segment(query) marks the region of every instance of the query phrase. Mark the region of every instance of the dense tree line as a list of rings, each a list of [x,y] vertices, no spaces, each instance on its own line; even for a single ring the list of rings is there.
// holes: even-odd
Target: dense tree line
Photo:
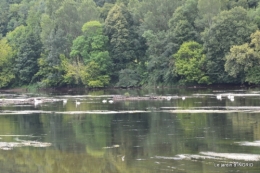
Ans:
[[[260,84],[260,53],[260,16],[260,0],[175,0],[80,0],[0,0],[0,88],[35,84],[40,87],[77,86],[84,86],[88,88],[110,86],[127,87],[147,85],[202,84],[228,83],[237,84],[245,83]]]

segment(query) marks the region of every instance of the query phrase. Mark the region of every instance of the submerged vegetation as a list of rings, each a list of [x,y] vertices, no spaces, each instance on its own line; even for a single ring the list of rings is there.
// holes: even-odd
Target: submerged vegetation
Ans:
[[[176,1],[168,0],[84,0],[77,1],[73,0],[16,0],[12,1],[0,0],[0,88],[23,86],[27,85],[41,87],[80,86],[91,88],[111,86],[124,87],[130,87],[148,85],[200,84],[242,84],[246,83],[253,84],[259,84],[260,64],[260,21],[259,17],[260,11],[260,0],[180,0]]]

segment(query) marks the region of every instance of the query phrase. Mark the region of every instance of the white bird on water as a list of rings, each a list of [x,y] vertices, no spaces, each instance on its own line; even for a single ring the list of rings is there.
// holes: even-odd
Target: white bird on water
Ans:
[[[222,95],[217,95],[217,99],[220,100],[222,100]]]
[[[76,107],[81,104],[80,102],[76,100]]]
[[[231,94],[230,99],[234,99],[234,96],[232,95]]]
[[[112,100],[107,101],[112,104],[114,101]]]
[[[167,100],[170,101],[171,100],[171,96],[166,97]]]
[[[67,103],[67,99],[63,99],[63,105],[66,105]]]
[[[41,100],[37,100],[39,99],[34,98],[34,104],[35,106],[40,104],[44,102]]]
[[[102,100],[102,103],[107,103],[107,100]]]
[[[182,97],[182,100],[185,100],[185,97]]]
[[[234,99],[234,96],[232,95],[228,95],[228,100],[229,98],[231,102],[232,101],[233,103]]]

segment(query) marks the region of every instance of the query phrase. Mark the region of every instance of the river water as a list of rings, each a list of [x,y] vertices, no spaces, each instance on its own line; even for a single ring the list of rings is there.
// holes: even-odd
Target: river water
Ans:
[[[7,173],[143,173],[218,173],[241,172],[255,173],[260,171],[260,88],[247,89],[241,88],[192,88],[178,89],[151,89],[129,90],[75,91],[46,93],[0,93],[0,99],[17,99],[33,97],[56,99],[54,102],[35,105],[27,104],[0,106],[0,172]],[[143,96],[147,95],[158,96],[169,96],[172,100],[151,100],[119,101],[103,103],[103,99],[109,101],[113,95],[123,95],[127,93],[133,96]],[[67,103],[63,103],[62,99],[67,99]],[[81,102],[77,106],[76,102]]]

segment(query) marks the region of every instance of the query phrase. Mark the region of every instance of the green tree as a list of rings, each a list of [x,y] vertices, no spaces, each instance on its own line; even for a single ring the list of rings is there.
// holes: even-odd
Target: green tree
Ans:
[[[18,27],[13,31],[8,33],[7,38],[15,53],[14,54],[15,59],[14,70],[16,77],[16,84],[19,85],[25,85],[31,83],[34,75],[36,74],[38,70],[38,66],[37,61],[40,56],[42,49],[42,44],[40,38],[40,30],[41,32],[40,25],[39,16],[41,15],[38,9],[34,9],[32,5],[31,11],[30,9],[27,13],[28,13],[26,20],[27,27],[22,25]]]
[[[9,46],[6,39],[1,39],[0,42],[0,88],[5,87],[11,84],[11,83],[15,78],[15,76],[13,70],[13,56],[12,58],[13,51],[10,45]]]
[[[255,66],[251,68],[246,72],[246,74],[245,81],[251,84],[260,84],[260,68],[259,66]]]
[[[229,52],[231,46],[236,45],[242,44],[249,41],[250,35],[252,33],[257,29],[256,25],[250,21],[247,15],[247,11],[241,7],[236,7],[228,11],[223,11],[213,19],[213,22],[211,28],[206,28],[202,35],[202,39],[204,43],[204,48],[207,52],[207,58],[206,56],[207,66],[207,72],[210,78],[213,83],[232,83],[239,82],[240,80],[228,76],[224,69],[225,59],[225,54]]]
[[[83,85],[86,87],[94,88],[97,87],[103,87],[109,84],[110,78],[108,75],[105,75],[101,74],[99,65],[93,61],[89,62],[86,66],[81,62],[69,62],[69,60],[63,57],[61,57],[61,70],[64,71],[63,80],[63,82],[67,84],[78,85]]]
[[[97,6],[103,7],[107,4],[111,4],[116,2],[116,0],[94,0],[94,2],[95,2]]]
[[[108,37],[103,34],[103,27],[101,23],[97,21],[92,21],[85,23],[82,28],[83,35],[76,38],[73,42],[72,50],[70,54],[73,58],[74,57],[76,62],[84,62],[85,65],[89,64],[90,62],[94,62],[98,64],[99,68],[99,73],[109,75],[111,72],[111,66],[112,64],[111,59],[107,50]]]
[[[124,12],[122,8],[126,8],[122,5],[117,5],[117,4],[110,10],[105,22],[105,31],[109,38],[110,46],[110,52],[113,63],[115,67],[113,68],[117,71],[125,68],[127,64],[133,61],[133,51],[131,51],[130,46],[129,40],[130,34],[129,28],[131,24],[130,22],[129,24],[126,18],[128,16],[124,16]]]
[[[146,44],[148,48],[146,52],[147,59],[145,62],[145,66],[146,72],[144,76],[143,74],[143,81],[144,83],[148,83],[151,85],[155,85],[163,83],[171,83],[175,81],[175,79],[172,68],[171,62],[171,58],[170,58],[174,52],[178,50],[178,45],[174,43],[172,43],[170,32],[165,32],[163,31],[156,33],[150,30],[148,30],[144,32],[143,36],[146,40]]]
[[[116,82],[118,81],[118,73],[119,71],[130,67],[135,68],[136,64],[141,61],[140,60],[144,54],[144,45],[142,44],[142,40],[135,31],[133,26],[134,22],[132,16],[127,9],[123,4],[116,4],[109,12],[107,17],[105,21],[105,33],[109,39],[109,51],[112,61],[113,65],[114,73],[111,79]]]
[[[247,43],[244,44],[239,46],[233,46],[230,50],[230,51],[226,56],[225,70],[227,71],[229,75],[240,79],[242,83],[246,82],[255,84],[259,84],[260,83],[260,79],[258,76],[260,68],[259,69],[260,63],[260,58],[259,54],[260,50],[260,32],[259,30],[257,31],[251,35],[251,41],[250,45]]]
[[[178,46],[179,48],[182,44],[183,43],[187,41],[199,41],[199,35],[195,27],[195,19],[197,16],[198,12],[197,5],[197,1],[195,0],[187,0],[183,5],[177,8],[169,22],[170,31],[172,32],[172,38],[173,42],[178,44]]]
[[[65,57],[69,57],[74,39],[81,35],[81,29],[82,25],[88,21],[98,19],[99,14],[97,8],[95,4],[92,0],[82,0],[78,1],[72,0],[64,0],[60,1],[54,0],[46,0],[46,13],[42,15],[41,26],[42,30],[41,35],[41,39],[43,43],[45,49],[43,57],[47,59],[43,60],[51,67],[48,68],[59,66],[61,62],[60,57],[61,53],[65,55]],[[55,84],[62,77],[60,72],[54,69],[49,71],[44,75],[42,77],[44,81],[53,81],[49,83]]]
[[[78,84],[82,84],[89,87],[103,87],[108,84],[110,79],[109,75],[111,71],[111,65],[112,65],[107,48],[108,37],[103,34],[103,28],[102,24],[98,21],[91,21],[84,24],[82,28],[83,35],[76,38],[73,42],[72,50],[70,54],[74,59],[74,64],[69,66],[68,70],[65,75],[65,78],[68,79],[75,78],[75,80]],[[75,70],[72,70],[74,66]]]
[[[26,20],[28,16],[28,12],[30,8],[30,6],[35,2],[30,2],[26,0],[22,0],[21,2],[14,3],[10,3],[9,6],[9,16],[7,28],[8,31],[13,31],[16,27],[27,24],[26,23]]]
[[[182,43],[186,41],[193,40],[198,40],[198,35],[195,29],[194,21],[197,13],[197,2],[193,0],[189,0],[184,3],[180,1],[171,3],[172,8],[168,8],[170,3],[171,2],[165,1],[159,5],[160,10],[165,11],[161,13],[163,14],[153,15],[155,14],[148,11],[145,18],[144,16],[145,21],[141,23],[141,29],[147,28],[151,25],[147,31],[146,29],[142,35],[146,40],[146,44],[148,47],[146,52],[147,58],[145,65],[147,71],[145,79],[148,83],[153,85],[162,84],[171,84],[176,82],[176,74],[174,74],[174,67],[171,61],[172,54],[176,53]],[[152,4],[148,3],[150,6],[146,8],[152,9],[157,7],[153,6],[160,2],[155,0]],[[146,18],[148,15],[151,19]],[[164,21],[164,24],[159,23]],[[169,25],[165,26],[166,22]],[[160,22],[156,20],[161,20]]]
[[[260,6],[256,7],[258,8],[248,10],[247,12],[250,20],[254,23],[257,24],[258,28],[260,28]]]
[[[20,43],[19,49],[17,53],[17,57],[15,61],[16,64],[14,69],[17,76],[20,81],[20,84],[27,84],[31,82],[32,82],[33,75],[37,73],[38,69],[37,59],[40,57],[42,44],[41,44],[39,36],[31,31],[27,30],[25,34],[24,32],[22,36],[23,40]]]
[[[140,77],[138,73],[134,70],[128,69],[124,69],[119,72],[119,83],[118,81],[117,86],[124,87],[133,87],[138,86],[140,81]]]
[[[235,78],[239,78],[241,80],[241,84],[245,82],[245,74],[255,65],[259,65],[260,61],[259,57],[256,56],[256,52],[251,48],[249,47],[248,43],[245,43],[245,44],[238,46],[234,46],[230,49],[230,53],[226,54],[225,70],[231,76]]]
[[[248,7],[248,1],[246,0],[230,0],[228,3],[228,8],[231,9],[235,7],[239,7],[239,6],[244,8],[247,9]]]
[[[206,28],[204,27],[210,27],[212,24],[213,17],[214,17],[220,13],[223,10],[227,9],[227,0],[198,0],[198,7],[197,5],[198,10],[198,14],[197,18],[195,22],[197,27],[199,28],[201,32]]]
[[[258,5],[260,1],[258,0],[248,0],[248,4],[249,8],[256,8]]]
[[[3,36],[5,36],[7,32],[7,25],[9,20],[8,19],[9,5],[7,1],[8,0],[1,0],[0,3],[0,17],[1,15],[0,22],[0,37]]]
[[[176,54],[174,54],[174,59],[175,71],[180,77],[180,83],[197,83],[201,84],[205,83],[209,83],[209,78],[206,74],[205,65],[205,56],[203,53],[203,46],[196,42],[192,41],[188,42],[186,42],[182,44],[180,48]]]
[[[139,30],[141,35],[147,30],[151,30],[155,33],[159,32],[160,31],[165,31],[169,29],[168,21],[170,20],[177,7],[181,6],[183,4],[182,0],[175,1],[169,0],[162,0],[164,1],[158,0],[144,0],[140,1],[130,0],[129,4],[131,12],[133,12],[134,20],[140,22],[140,26]]]
[[[100,16],[100,18],[104,20],[105,22],[105,18],[106,19],[109,12],[114,5],[115,4],[109,3],[105,3],[103,7],[99,8]]]

